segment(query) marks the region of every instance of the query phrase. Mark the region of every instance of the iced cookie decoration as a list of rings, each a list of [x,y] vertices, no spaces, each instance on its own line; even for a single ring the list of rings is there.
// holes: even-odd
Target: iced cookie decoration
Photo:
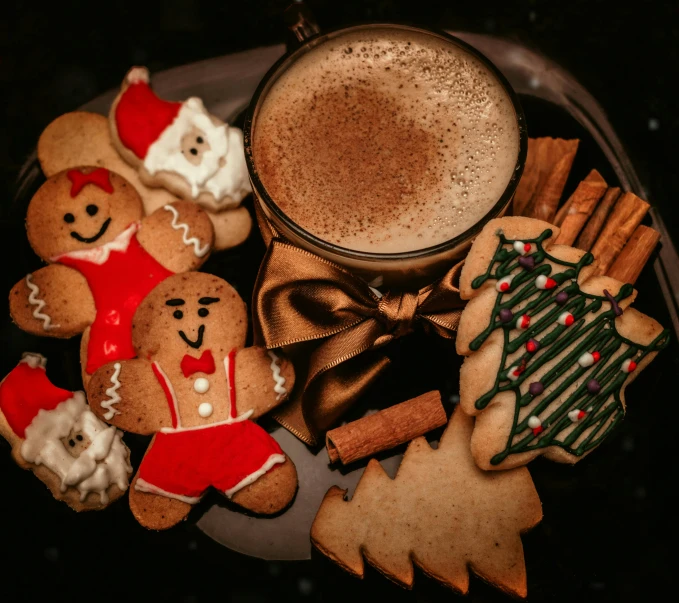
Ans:
[[[311,541],[317,549],[351,574],[364,577],[364,560],[399,585],[411,588],[414,582],[415,565],[430,577],[462,594],[468,593],[470,571],[508,594],[525,598],[527,591],[526,569],[520,535],[538,524],[542,518],[541,504],[527,468],[519,468],[499,473],[482,471],[475,465],[469,447],[474,421],[458,409],[454,413],[435,451],[423,437],[413,440],[406,451],[395,479],[390,479],[376,459],[370,461],[350,501],[345,500],[346,491],[334,486],[326,494],[311,529]]]
[[[138,307],[132,326],[136,359],[109,363],[95,373],[88,384],[88,398],[95,413],[122,430],[145,435],[155,434],[132,485],[129,498],[132,512],[141,524],[152,529],[169,528],[185,518],[193,505],[212,487],[242,507],[259,514],[277,513],[288,505],[296,492],[297,481],[295,468],[274,439],[253,420],[284,401],[294,385],[293,365],[281,356],[257,347],[246,348],[247,308],[234,289],[225,281],[213,275],[196,272],[172,276],[157,286]]]
[[[83,167],[60,172],[46,181],[36,193],[29,204],[26,221],[28,239],[33,249],[49,265],[29,274],[15,285],[10,292],[10,312],[15,323],[26,332],[54,337],[71,337],[82,333],[81,356],[84,382],[98,368],[110,361],[134,357],[131,333],[132,318],[138,305],[155,285],[175,273],[198,268],[209,256],[213,239],[212,225],[204,211],[194,204],[182,201],[165,205],[149,216],[143,217],[142,203],[135,189],[122,177],[104,168]]]
[[[522,465],[542,454],[553,461],[575,463],[595,448],[614,430],[625,414],[624,389],[668,343],[669,332],[652,319],[630,307],[637,293],[632,286],[605,276],[593,276],[597,269],[593,255],[568,246],[554,244],[560,229],[545,222],[521,217],[506,217],[489,222],[473,244],[460,277],[460,296],[470,300],[462,313],[457,338],[457,351],[466,357],[460,373],[461,405],[465,413],[477,416],[471,444],[475,461],[483,469],[505,469]]]
[[[56,387],[49,380],[45,371],[46,359],[38,354],[26,353],[20,362],[0,383],[0,434],[11,444],[13,457],[22,468],[31,470],[51,491],[56,498],[65,502],[76,511],[101,509],[117,499],[127,490],[129,475],[132,471],[129,461],[129,451],[122,441],[120,432],[104,423],[90,411],[82,391],[72,392]]]

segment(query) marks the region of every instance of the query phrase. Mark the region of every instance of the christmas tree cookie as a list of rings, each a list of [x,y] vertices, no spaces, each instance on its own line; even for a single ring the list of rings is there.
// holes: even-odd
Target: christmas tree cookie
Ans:
[[[637,294],[632,286],[595,273],[595,259],[591,254],[566,246],[553,244],[560,230],[546,222],[520,217],[507,217],[489,221],[472,246],[460,278],[461,297],[470,300],[461,317],[457,340],[457,351],[466,357],[460,373],[461,409],[477,417],[471,443],[472,455],[482,469],[506,469],[523,465],[541,454],[556,462],[575,463],[596,447],[623,419],[625,412],[624,389],[668,342],[669,334],[656,321],[630,307]]]
[[[395,479],[390,479],[376,459],[370,461],[351,500],[344,500],[345,491],[333,486],[326,495],[311,528],[311,539],[316,548],[347,571],[359,577],[364,575],[364,559],[400,586],[411,588],[414,582],[415,565],[432,578],[462,594],[468,593],[470,571],[508,594],[524,598],[528,592],[521,534],[538,524],[542,517],[541,503],[527,469],[523,468],[502,472],[484,472],[475,465],[469,446],[474,420],[458,409],[451,419],[435,451],[423,437],[413,440],[407,449]]]

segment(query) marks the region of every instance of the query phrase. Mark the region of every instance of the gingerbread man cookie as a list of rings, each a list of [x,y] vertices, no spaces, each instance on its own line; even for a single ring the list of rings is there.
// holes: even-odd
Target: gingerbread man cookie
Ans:
[[[46,359],[38,354],[26,353],[20,362],[0,383],[0,434],[12,445],[12,456],[22,468],[31,470],[51,491],[56,498],[65,502],[76,511],[101,509],[122,496],[128,486],[128,477],[132,470],[129,461],[129,451],[122,441],[120,432],[104,423],[92,413],[86,403],[83,391],[71,392],[54,386],[45,374]]]
[[[144,219],[141,200],[135,189],[122,177],[104,168],[84,167],[58,173],[42,185],[29,204],[26,222],[28,239],[35,253],[51,264],[28,275],[14,286],[10,293],[10,311],[13,319],[20,328],[33,334],[57,337],[69,337],[82,333],[81,356],[84,383],[97,368],[110,361],[134,357],[131,335],[132,318],[136,308],[154,286],[172,274],[198,268],[209,256],[213,239],[212,226],[204,211],[194,204],[182,201],[166,205]]]
[[[595,273],[595,260],[592,254],[567,246],[553,244],[560,229],[542,221],[516,216],[489,221],[473,244],[460,277],[460,296],[470,300],[461,316],[456,343],[458,352],[466,357],[460,373],[460,403],[466,414],[477,415],[471,445],[476,462],[482,469],[506,469],[525,464],[540,454],[557,462],[575,463],[598,446],[623,418],[625,413],[624,389],[669,341],[669,332],[652,319],[629,306],[637,295],[632,286]]]
[[[227,282],[213,275],[196,272],[172,276],[157,286],[139,306],[133,321],[133,342],[137,358],[107,364],[94,374],[87,388],[88,398],[95,413],[122,430],[154,436],[132,485],[130,503],[134,515],[142,525],[154,529],[165,529],[181,521],[211,486],[244,508],[262,514],[276,513],[288,505],[294,496],[297,484],[295,467],[272,437],[252,421],[284,401],[294,384],[294,370],[290,362],[260,347],[243,348],[246,340],[247,314],[244,302]]]

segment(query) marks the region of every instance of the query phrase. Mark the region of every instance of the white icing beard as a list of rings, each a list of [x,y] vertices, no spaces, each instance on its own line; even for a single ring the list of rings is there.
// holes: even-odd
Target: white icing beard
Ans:
[[[72,398],[60,403],[56,408],[50,411],[42,409],[27,428],[20,452],[25,461],[39,465],[44,465],[61,478],[61,491],[64,492],[69,486],[77,488],[80,493],[80,500],[84,501],[90,491],[98,493],[103,504],[109,501],[107,489],[115,483],[122,491],[128,487],[128,477],[132,470],[127,458],[127,451],[122,441],[120,432],[104,423],[89,410],[83,392],[75,392]],[[89,447],[76,458],[70,455],[60,440],[72,432],[81,433],[91,440]]]
[[[215,199],[215,209],[238,204],[251,190],[245,161],[242,131],[224,124],[215,125],[200,99],[191,97],[182,106],[176,118],[150,147],[144,160],[144,166],[151,175],[164,171],[177,174],[186,180],[191,189],[191,194],[194,199],[204,192],[212,194]],[[201,162],[194,166],[182,153],[181,142],[183,137],[195,128],[199,129],[211,149],[203,153]],[[234,200],[229,204],[223,202],[226,196]],[[225,164],[220,167],[220,159],[224,159]]]

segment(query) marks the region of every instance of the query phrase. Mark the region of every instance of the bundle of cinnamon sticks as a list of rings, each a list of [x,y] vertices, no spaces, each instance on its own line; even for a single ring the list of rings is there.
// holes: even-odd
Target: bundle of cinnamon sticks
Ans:
[[[610,276],[620,281],[634,284],[661,237],[653,228],[640,224],[651,206],[631,192],[623,192],[617,187],[609,187],[598,171],[592,170],[565,202],[559,205],[577,150],[579,141],[550,138],[529,139],[528,153],[523,175],[518,185],[513,201],[513,214],[540,219],[560,226],[560,233],[555,243],[569,245],[592,253],[598,262],[597,267],[598,274]]]

